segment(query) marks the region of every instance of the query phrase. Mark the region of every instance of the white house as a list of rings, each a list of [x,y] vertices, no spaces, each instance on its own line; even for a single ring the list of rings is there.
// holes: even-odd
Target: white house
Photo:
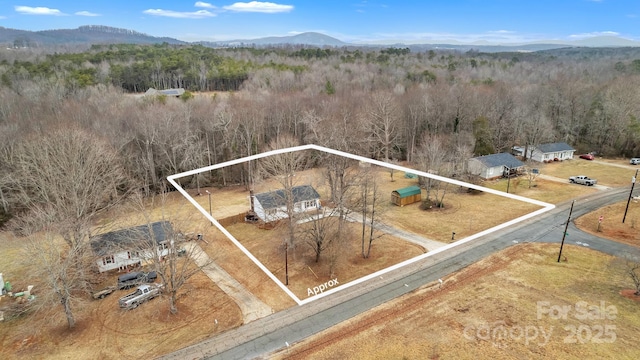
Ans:
[[[264,222],[270,222],[286,218],[288,218],[287,211],[285,191],[283,189],[274,191],[252,195],[252,209],[257,216]],[[321,206],[319,193],[311,186],[307,185],[297,186],[292,188],[293,204],[295,213],[299,213],[320,208]]]
[[[560,161],[564,160],[573,159],[573,155],[576,150],[566,143],[562,142],[552,143],[542,144],[535,146],[529,146],[528,150],[528,154],[527,158],[536,161],[541,162]]]
[[[131,228],[110,232],[92,237],[91,244],[94,254],[98,257],[96,263],[100,272],[118,269],[123,270],[131,266],[135,266],[151,259],[155,256],[160,258],[168,255],[171,238],[173,231],[171,223],[164,221],[162,222],[156,222],[149,225],[142,225]]]
[[[479,176],[484,179],[491,179],[503,177],[508,174],[512,174],[520,172],[525,165],[525,164],[510,154],[506,153],[500,153],[496,154],[486,155],[468,159],[468,169],[469,173]]]

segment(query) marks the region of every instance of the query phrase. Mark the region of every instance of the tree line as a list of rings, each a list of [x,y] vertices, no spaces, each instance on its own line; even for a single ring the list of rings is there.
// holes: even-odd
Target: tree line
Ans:
[[[83,52],[62,52],[48,55],[13,49],[0,50],[0,212],[3,222],[13,214],[12,227],[27,235],[37,233],[60,236],[66,247],[56,247],[52,237],[38,243],[34,254],[45,255],[56,301],[63,305],[70,327],[74,323],[73,308],[78,292],[86,291],[84,257],[95,217],[135,194],[150,195],[171,190],[165,179],[169,175],[256,154],[278,143],[315,144],[389,162],[404,160],[420,169],[449,177],[463,177],[468,157],[509,150],[513,146],[565,140],[580,152],[592,151],[611,156],[640,156],[640,49],[569,49],[525,54],[440,51],[412,52],[408,49],[345,48],[341,49],[212,49],[201,46],[99,45]],[[180,179],[184,187],[239,184],[249,187],[257,173],[248,163]],[[345,218],[349,182],[345,176],[346,164],[315,158],[316,164],[326,166],[332,188],[331,199]],[[203,94],[178,98],[162,96],[137,96],[148,88],[183,87]],[[318,259],[329,243],[318,223],[309,236]],[[367,184],[360,197],[367,200],[359,211],[373,219],[375,184]],[[436,205],[441,203],[447,189],[431,183],[423,184]],[[362,233],[362,256],[367,256],[375,235]],[[289,241],[295,236],[290,228]]]
[[[611,156],[637,156],[640,152],[640,94],[636,91],[640,76],[638,49],[562,50],[523,54],[434,51],[413,53],[408,49],[238,49],[214,49],[201,46],[159,45],[100,45],[80,53],[26,54],[19,60],[14,49],[0,52],[0,121],[1,153],[0,206],[5,213],[23,206],[9,185],[16,180],[14,166],[20,143],[38,141],[59,129],[72,126],[109,144],[126,174],[148,194],[168,189],[164,180],[167,175],[258,153],[272,141],[287,133],[301,143],[314,143],[374,158],[422,163],[420,152],[437,142],[440,151],[456,164],[448,171],[462,175],[465,161],[470,156],[510,150],[511,146],[564,140],[582,152],[592,151]],[[202,175],[183,185],[248,183],[250,176],[248,168],[239,166]],[[149,87],[163,88],[181,86],[194,90],[234,90],[203,94],[192,98],[140,97],[128,95],[131,91],[144,92]]]

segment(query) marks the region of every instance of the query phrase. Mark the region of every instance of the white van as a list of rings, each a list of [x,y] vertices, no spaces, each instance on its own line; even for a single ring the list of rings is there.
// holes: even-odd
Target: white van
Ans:
[[[630,160],[630,164],[635,165],[636,165],[640,164],[640,158],[631,158]]]

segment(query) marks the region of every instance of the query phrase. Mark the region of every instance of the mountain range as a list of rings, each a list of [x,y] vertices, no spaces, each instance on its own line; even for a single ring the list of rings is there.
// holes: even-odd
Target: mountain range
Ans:
[[[201,41],[192,43],[215,47],[294,45],[299,46],[326,47],[344,47],[348,46],[375,47],[408,47],[413,50],[446,49],[464,51],[473,50],[487,52],[537,51],[569,47],[640,47],[640,42],[612,36],[593,37],[574,41],[556,41],[552,40],[515,44],[505,44],[482,42],[465,44],[454,40],[437,43],[414,41],[408,42],[400,40],[393,42],[347,43],[335,38],[316,32],[306,32],[297,35],[278,37],[268,37],[253,39],[242,39],[211,42]],[[73,45],[110,44],[119,43],[148,44],[160,43],[179,44],[190,44],[187,42],[168,37],[156,37],[135,31],[98,25],[88,25],[73,29],[65,29],[34,31],[20,30],[0,27],[0,43],[8,48],[43,47],[66,44]]]

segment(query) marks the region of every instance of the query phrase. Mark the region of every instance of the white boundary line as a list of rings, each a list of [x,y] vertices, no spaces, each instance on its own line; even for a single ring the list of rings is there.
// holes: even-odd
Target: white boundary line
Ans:
[[[215,226],[262,270],[287,294],[299,305],[302,305],[382,275],[402,267],[424,259],[468,242],[478,238],[554,209],[555,205],[492,189],[404,167],[312,144],[270,151],[205,167],[168,176],[167,180]],[[254,256],[230,233],[179,185],[175,180],[184,177],[193,175],[207,171],[214,170],[270,156],[304,150],[315,150],[349,158],[396,170],[410,173],[461,186],[478,190],[496,195],[537,205],[543,207],[541,209],[493,227],[465,238],[394,265],[313,296],[301,300],[294,294]]]

